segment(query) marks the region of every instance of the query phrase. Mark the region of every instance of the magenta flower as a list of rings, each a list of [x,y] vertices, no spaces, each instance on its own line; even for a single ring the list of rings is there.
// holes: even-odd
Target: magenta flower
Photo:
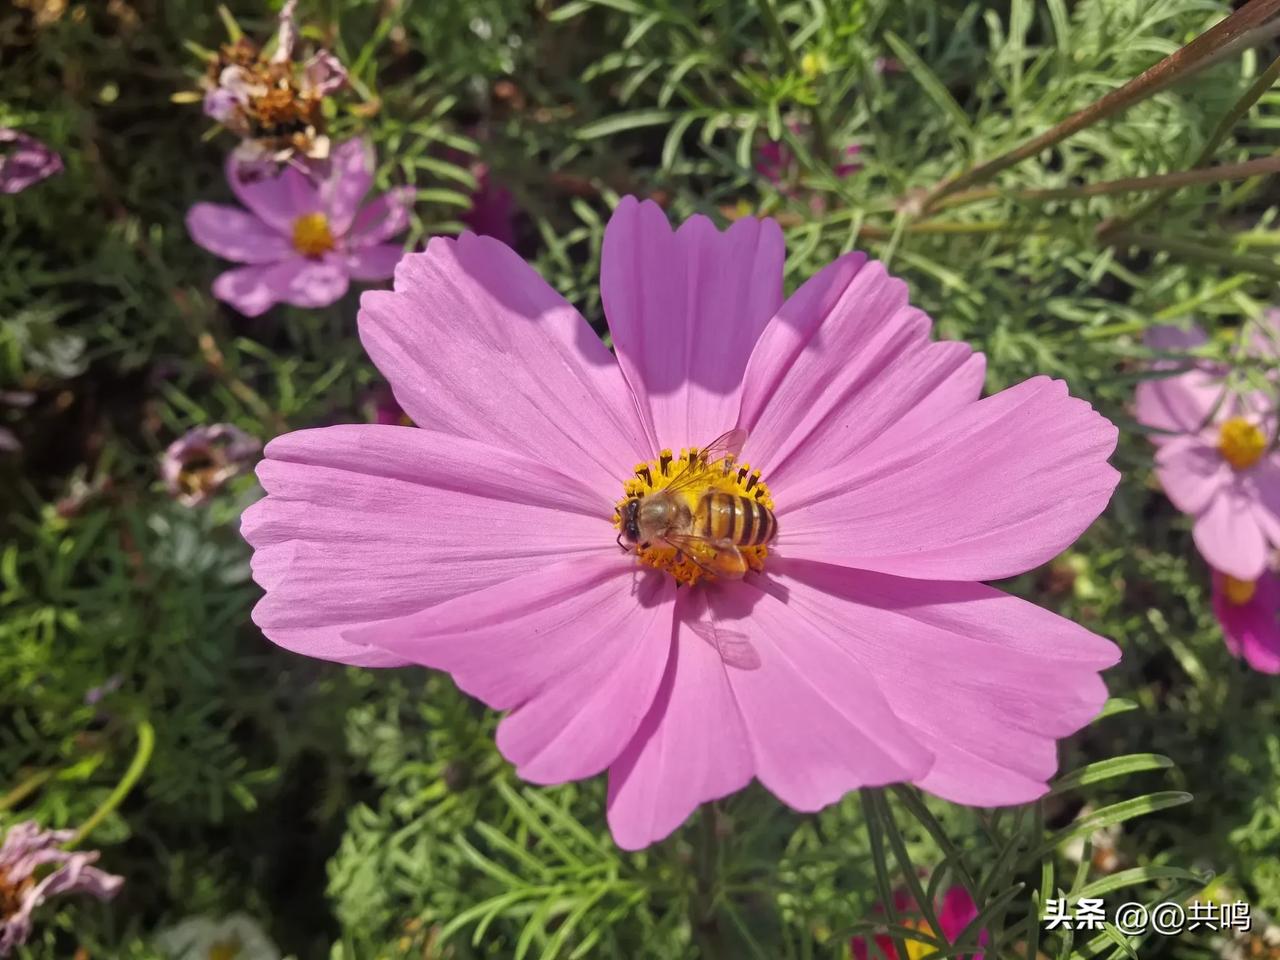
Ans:
[[[1269,566],[1255,581],[1241,580],[1215,571],[1212,580],[1212,605],[1223,631],[1228,650],[1237,658],[1243,657],[1253,669],[1270,674],[1280,674],[1280,574]]]
[[[755,166],[756,171],[775,185],[792,184],[798,176],[797,158],[785,140],[768,140],[757,148]],[[842,179],[860,170],[863,166],[857,159],[861,151],[861,145],[853,144],[841,150],[841,159],[833,167],[834,174]],[[805,137],[809,136],[807,126],[794,119],[786,124],[794,136]]]
[[[61,845],[72,838],[74,831],[67,830],[43,831],[35,821],[23,821],[8,828],[0,845],[0,957],[8,956],[13,949],[25,943],[32,929],[31,915],[34,910],[52,897],[75,892],[88,893],[104,901],[113,897],[123,883],[123,878],[90,866],[99,856],[96,851],[70,852],[61,849]]]
[[[934,931],[908,892],[904,888],[894,892],[894,906],[899,924],[930,936],[941,937],[948,944],[954,944],[960,935],[978,915],[978,910],[972,898],[962,886],[950,887],[935,906],[935,916],[942,930]],[[925,942],[903,938],[908,957],[903,960],[921,960],[939,952]],[[877,934],[873,939],[885,960],[899,960],[893,938],[884,934]],[[856,960],[869,960],[872,954],[864,937],[853,937],[849,946]],[[879,920],[888,918],[882,904],[877,904],[874,912]],[[983,952],[963,955],[966,960],[983,960]],[[986,945],[989,935],[984,929],[979,935],[979,943]]]
[[[1154,432],[1151,438],[1157,443],[1156,472],[1166,494],[1178,509],[1194,517],[1193,536],[1196,546],[1210,566],[1240,580],[1254,580],[1262,574],[1271,551],[1280,546],[1280,456],[1269,444],[1275,432],[1275,417],[1270,400],[1262,392],[1229,393],[1224,367],[1198,362],[1181,374],[1144,381],[1135,394],[1135,417]],[[1148,333],[1147,344],[1157,350],[1187,349],[1204,343],[1207,337],[1197,327],[1187,331],[1158,326]],[[1272,350],[1261,337],[1252,344],[1254,357],[1275,356],[1264,351]]]
[[[34,138],[9,128],[0,128],[0,193],[15,194],[24,190],[38,182],[61,171],[64,167],[60,156],[45,144]]]
[[[463,218],[463,222],[479,235],[492,237],[510,246],[514,245],[516,208],[514,196],[502,183],[495,181],[487,164],[476,162],[471,165],[471,170],[477,181],[477,188],[472,195],[472,207]]]
[[[931,342],[929,318],[908,304],[906,285],[860,253],[841,256],[783,302],[783,237],[776,222],[741,219],[723,234],[701,216],[672,231],[658,205],[623,199],[605,231],[600,285],[617,359],[574,309],[509,248],[487,237],[437,238],[398,265],[394,292],[365,293],[359,316],[360,338],[418,429],[367,424],[298,431],[272,440],[257,473],[268,494],[243,515],[257,581],[267,590],[253,617],[274,643],[308,655],[366,667],[419,664],[449,672],[462,689],[507,714],[498,728],[497,745],[525,780],[552,785],[609,771],[608,818],[618,844],[636,849],[670,834],[699,804],[741,789],[754,777],[795,810],[815,811],[858,787],[908,781],[956,802],[984,805],[1017,804],[1040,796],[1056,767],[1056,742],[1091,720],[1107,696],[1098,672],[1119,659],[1114,645],[1062,618],[980,583],[1032,569],[1066,548],[1106,505],[1119,477],[1107,462],[1117,430],[1059,382],[1040,377],[981,400],[985,361],[960,342]],[[772,518],[734,532],[750,571],[740,580],[707,577],[696,540],[685,550],[657,539],[619,551],[620,523],[634,497],[662,492],[690,458],[670,451],[704,445],[733,426],[749,432],[744,457],[762,470],[692,467],[688,522],[704,494],[729,494],[728,509],[772,505]]]
[[[231,187],[247,210],[223,204],[197,203],[187,214],[187,227],[194,240],[205,249],[244,266],[222,273],[213,284],[214,295],[248,316],[258,316],[280,301],[302,307],[322,307],[344,296],[350,280],[378,281],[390,278],[404,250],[400,244],[384,242],[407,228],[413,193],[409,188],[396,189],[361,208],[360,204],[372,185],[374,164],[371,149],[362,141],[351,140],[334,149],[327,174],[315,180],[298,168],[287,166],[275,177],[245,179],[234,161],[228,163],[227,174]]]
[[[231,478],[244,471],[261,448],[261,442],[230,423],[193,427],[168,446],[161,460],[161,476],[170,495],[186,506],[196,506],[206,501],[222,488]]]

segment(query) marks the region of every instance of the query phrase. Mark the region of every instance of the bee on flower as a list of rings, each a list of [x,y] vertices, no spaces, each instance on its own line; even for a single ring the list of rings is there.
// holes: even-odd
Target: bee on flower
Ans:
[[[234,154],[240,164],[264,173],[275,165],[292,160],[323,161],[329,157],[330,141],[325,131],[324,100],[347,84],[347,71],[331,52],[321,48],[305,61],[295,59],[298,31],[295,23],[297,0],[289,0],[281,11],[274,51],[270,53],[243,35],[223,46],[210,59],[202,82],[204,113],[242,139]]]

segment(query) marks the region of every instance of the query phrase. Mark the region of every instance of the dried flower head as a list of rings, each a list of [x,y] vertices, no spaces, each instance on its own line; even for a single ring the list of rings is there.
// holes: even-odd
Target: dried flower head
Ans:
[[[258,440],[229,423],[195,427],[169,445],[162,458],[161,473],[169,493],[184,505],[194,506],[204,502],[215,493],[231,478],[242,471],[261,446]]]
[[[244,36],[223,46],[209,62],[203,84],[203,112],[242,139],[235,156],[243,164],[273,165],[300,157],[310,160],[327,160],[330,141],[325,133],[324,100],[347,83],[347,72],[335,56],[323,48],[301,63],[294,58],[297,43],[296,0],[290,0],[281,11],[275,51],[268,57],[266,50]]]
[[[84,892],[104,900],[112,898],[123,883],[123,879],[90,866],[100,855],[94,851],[69,852],[59,847],[74,835],[70,830],[43,830],[35,821],[25,821],[8,828],[0,845],[0,957],[8,956],[14,948],[25,943],[32,929],[31,915],[36,908],[52,897],[73,892]]]

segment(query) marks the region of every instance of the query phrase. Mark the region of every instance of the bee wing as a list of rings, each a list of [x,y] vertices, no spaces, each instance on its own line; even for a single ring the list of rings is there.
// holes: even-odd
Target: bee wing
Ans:
[[[717,571],[706,565],[718,556],[726,555],[741,559],[741,555],[736,545],[727,540],[715,540],[694,534],[669,533],[661,538],[665,543],[681,552],[704,571],[718,576],[722,576],[722,571]]]
[[[706,467],[727,457],[738,458],[747,438],[747,430],[735,428],[721,435],[699,450],[696,456],[692,457],[681,472],[664,488],[668,491],[678,490],[696,481]]]
[[[718,626],[712,619],[705,621],[693,621],[688,624],[692,632],[710,644],[719,654],[726,665],[746,670],[755,670],[761,666],[760,656],[745,634]]]

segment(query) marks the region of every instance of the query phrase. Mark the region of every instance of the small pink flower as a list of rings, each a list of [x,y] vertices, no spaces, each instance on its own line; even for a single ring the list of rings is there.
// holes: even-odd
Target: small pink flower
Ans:
[[[972,898],[962,886],[950,887],[935,908],[935,915],[942,930],[934,931],[908,892],[903,888],[894,893],[894,906],[899,924],[945,940],[947,944],[954,944],[958,937],[979,914]],[[939,952],[925,942],[903,938],[908,957],[904,960],[922,960]],[[873,939],[885,960],[899,960],[893,937],[878,933]],[[853,937],[850,946],[856,960],[869,960],[872,954],[864,937]],[[874,910],[877,920],[887,918],[887,913],[881,903]],[[983,960],[983,953],[964,954],[961,960]],[[979,943],[986,945],[989,935],[984,929],[979,935]]]
[[[327,174],[314,179],[302,170],[288,165],[278,176],[247,180],[234,161],[229,162],[227,173],[231,187],[247,210],[223,204],[198,203],[187,213],[187,228],[198,245],[226,259],[249,265],[222,273],[214,282],[213,293],[247,316],[258,316],[280,301],[302,307],[325,307],[345,295],[350,279],[373,281],[388,279],[403,253],[402,245],[384,242],[407,228],[413,193],[409,188],[395,190],[360,207],[373,182],[373,154],[365,142],[353,139],[334,149]]]
[[[196,506],[208,500],[232,478],[246,469],[250,461],[262,447],[258,440],[231,424],[217,424],[192,428],[168,446],[161,460],[161,476],[171,496],[186,506]]]
[[[41,141],[12,129],[0,128],[0,193],[15,194],[24,190],[38,182],[61,171],[64,167],[60,156]]]
[[[794,182],[798,176],[797,158],[785,140],[769,140],[757,147],[755,168],[758,173],[776,185],[785,186],[790,190],[794,190]],[[841,158],[832,169],[837,177],[842,179],[860,170],[863,166],[857,159],[861,151],[861,145],[853,144],[841,150]],[[790,120],[787,125],[792,134],[799,137],[805,137],[809,135],[807,126],[796,120]]]
[[[1058,382],[1041,376],[981,400],[985,361],[960,342],[933,342],[929,318],[909,305],[906,285],[858,252],[840,257],[783,301],[783,236],[776,222],[744,218],[722,233],[700,216],[673,232],[659,206],[624,198],[605,230],[600,284],[616,358],[574,309],[510,249],[489,237],[436,238],[397,266],[395,290],[365,293],[359,315],[360,339],[418,429],[364,423],[305,430],[273,439],[257,472],[268,495],[243,515],[256,579],[266,590],[253,619],[276,644],[311,656],[364,666],[419,664],[449,672],[463,690],[506,713],[496,743],[524,779],[552,785],[609,771],[608,818],[617,843],[632,850],[667,836],[700,804],[759,781],[793,809],[815,811],[858,787],[908,781],[958,803],[1018,804],[1042,795],[1057,766],[1056,743],[1094,718],[1107,694],[1098,672],[1119,659],[1115,645],[1060,617],[981,583],[1030,570],[1062,552],[1106,506],[1119,476],[1107,463],[1116,429]],[[679,467],[671,450],[703,445],[733,427],[749,433],[740,469],[696,471],[698,498],[715,490],[773,505],[775,541],[765,520],[735,534],[753,570],[740,579],[715,578],[662,538],[618,550],[621,516],[639,494],[664,488]]]
[[[1154,432],[1151,437],[1157,445],[1156,472],[1166,494],[1178,509],[1194,517],[1193,535],[1197,548],[1211,567],[1244,581],[1261,576],[1271,551],[1280,546],[1280,457],[1270,444],[1276,428],[1272,402],[1263,392],[1229,393],[1224,367],[1201,362],[1174,376],[1153,378],[1140,384],[1135,395],[1135,417]],[[1148,333],[1147,344],[1154,349],[1165,351],[1188,349],[1203,344],[1207,338],[1198,327],[1186,331],[1159,326]],[[1261,337],[1253,342],[1253,357],[1274,356],[1274,349]]]
[[[0,912],[0,957],[8,956],[13,949],[25,943],[32,929],[31,915],[35,909],[52,897],[77,892],[88,893],[103,901],[112,898],[124,882],[122,877],[109,874],[91,865],[100,855],[93,851],[69,852],[61,849],[61,845],[72,838],[74,830],[43,830],[33,821],[23,821],[8,828],[0,845]]]
[[[1268,567],[1255,581],[1240,580],[1215,571],[1212,580],[1212,605],[1223,631],[1228,650],[1238,658],[1242,656],[1253,669],[1270,674],[1280,674],[1280,574]]]

